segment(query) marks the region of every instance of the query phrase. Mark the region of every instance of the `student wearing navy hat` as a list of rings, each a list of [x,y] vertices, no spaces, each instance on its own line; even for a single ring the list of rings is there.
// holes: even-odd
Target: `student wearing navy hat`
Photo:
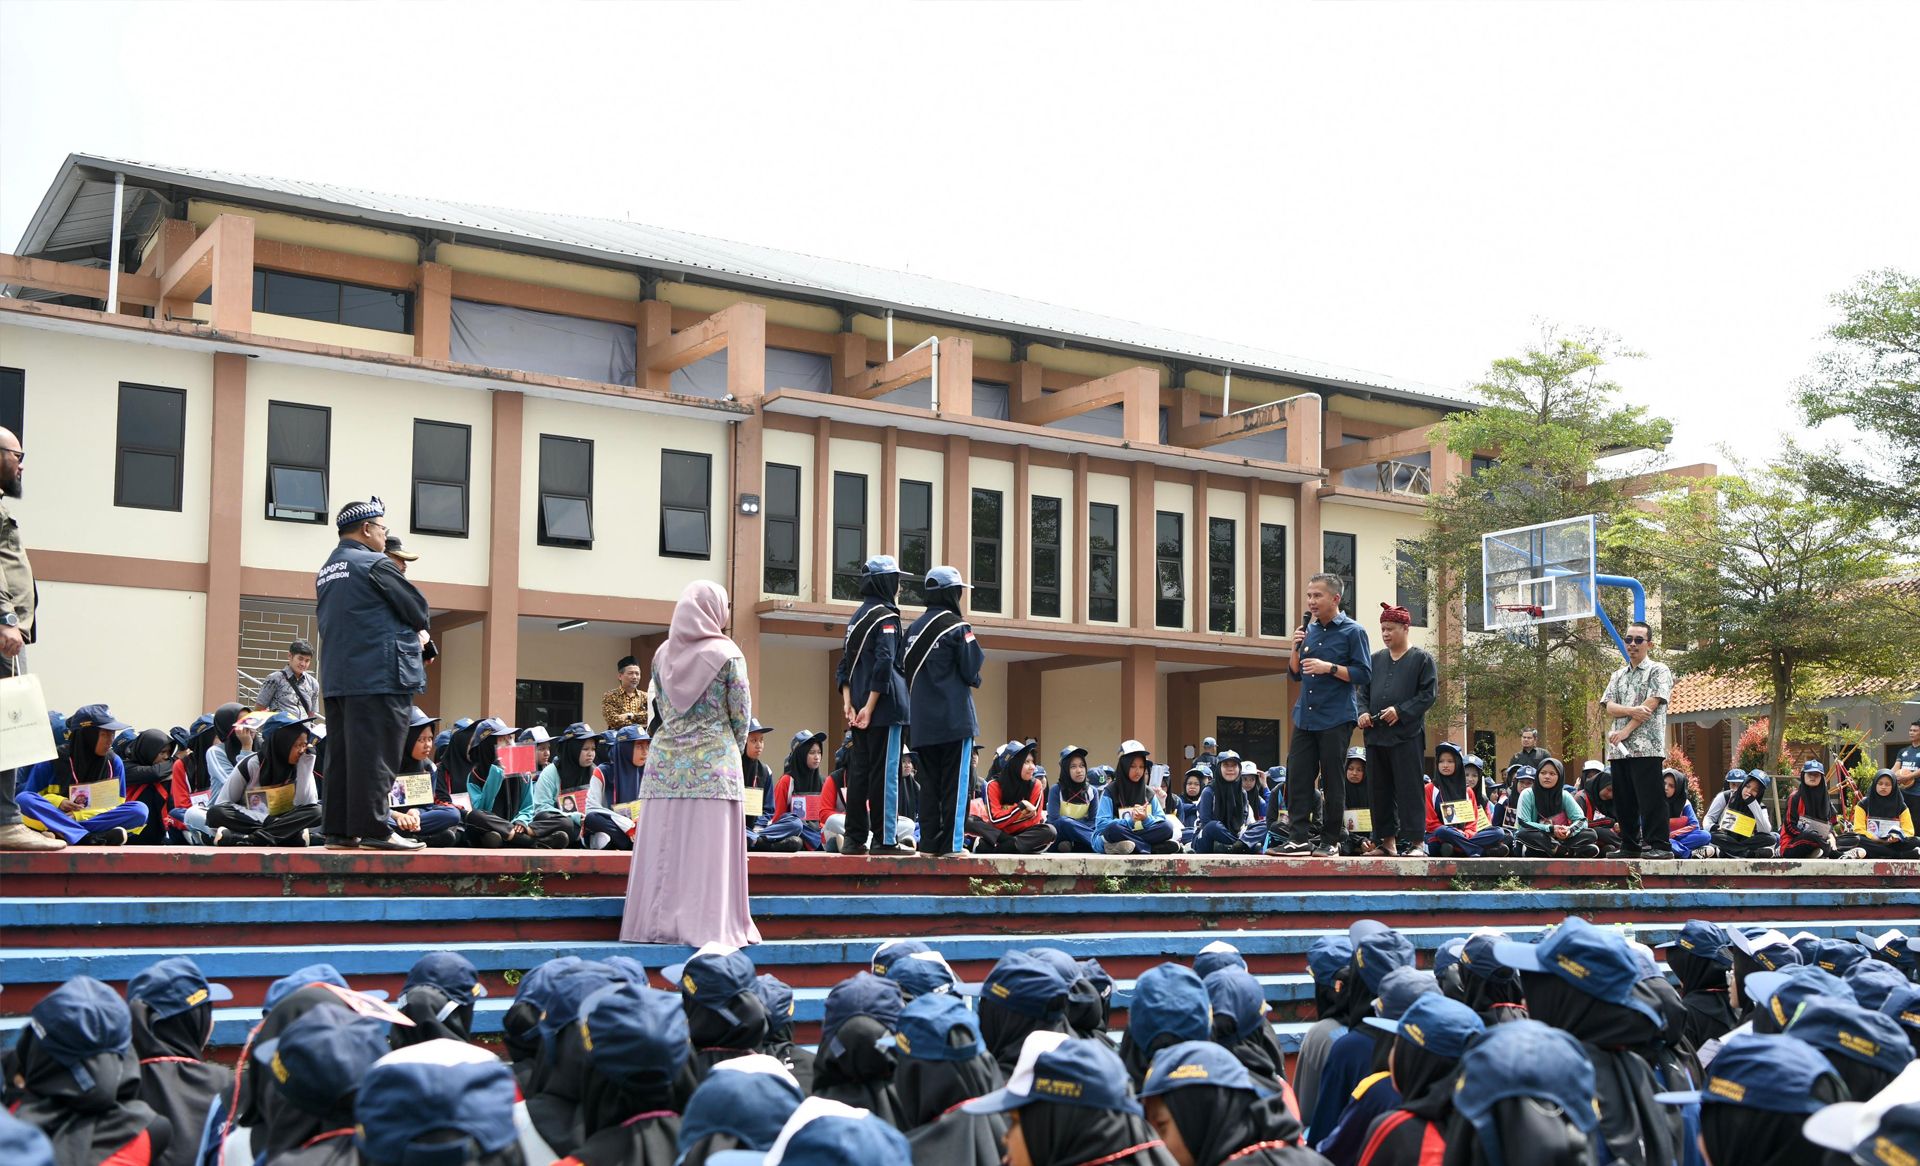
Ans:
[[[1461,1057],[1454,1088],[1456,1119],[1447,1127],[1447,1161],[1483,1163],[1487,1166],[1588,1166],[1606,1160],[1596,1140],[1598,1121],[1594,1068],[1576,1038],[1532,1019],[1494,1027],[1469,1045]],[[1672,1162],[1647,1156],[1645,1162]]]
[[[462,1042],[435,1040],[390,1053],[371,1068],[361,1086],[357,1106],[359,1150],[368,1166],[401,1166],[429,1162],[439,1166],[519,1166],[523,1161],[547,1159],[553,1153],[515,1123],[521,1108],[517,1103],[513,1073],[492,1054]]]
[[[804,1095],[811,1092],[816,1053],[794,1043],[792,1028],[795,1008],[793,988],[769,973],[755,976],[753,991],[760,1001],[767,1016],[767,1030],[759,1051],[777,1061],[790,1073]],[[723,1061],[716,1064],[716,1068],[733,1062]]]
[[[1054,828],[1047,823],[1047,796],[1045,783],[1036,775],[1037,742],[1011,742],[997,759],[985,787],[988,822],[999,832],[995,850],[1006,854],[1037,854],[1048,850],[1057,839]]]
[[[1846,1097],[1845,1086],[1817,1050],[1791,1036],[1743,1034],[1730,1038],[1712,1063],[1701,1088],[1660,1094],[1656,1100],[1671,1106],[1698,1106],[1700,1145],[1709,1166],[1820,1166],[1826,1160],[1820,1147],[1806,1140],[1802,1131],[1808,1116]]]
[[[1845,1084],[1849,1099],[1868,1099],[1879,1093],[1914,1060],[1905,1032],[1893,1018],[1850,1002],[1819,998],[1804,1005],[1785,1030],[1786,1035],[1805,1041],[1822,1053]]]
[[[613,740],[606,757],[588,776],[581,825],[582,842],[590,849],[631,850],[635,825],[631,810],[639,796],[645,766],[650,750],[650,735],[643,725],[627,725],[613,731]]]
[[[1142,973],[1137,979],[1129,1003],[1129,1021],[1118,1051],[1136,1089],[1144,1082],[1154,1055],[1162,1048],[1185,1041],[1211,1039],[1213,1029],[1211,1001],[1204,983],[1189,967],[1165,962]]]
[[[1234,945],[1224,940],[1214,940],[1205,945],[1195,956],[1192,962],[1193,971],[1204,980],[1215,972],[1230,967],[1246,970],[1247,966],[1244,957]]]
[[[1718,925],[1704,920],[1688,920],[1675,939],[1656,946],[1667,952],[1666,964],[1678,979],[1682,1003],[1686,1010],[1685,1034],[1688,1042],[1697,1049],[1709,1040],[1722,1036],[1738,1024],[1730,1001],[1729,972],[1733,965],[1732,945],[1726,931]]]
[[[1495,944],[1510,939],[1505,933],[1487,929],[1480,929],[1467,936],[1453,974],[1457,974],[1461,988],[1459,999],[1475,1012],[1487,1027],[1528,1018],[1523,989],[1518,972],[1499,963],[1494,954]]]
[[[1241,838],[1253,817],[1238,771],[1238,756],[1229,751],[1221,756],[1222,769],[1216,772],[1204,763],[1197,762],[1187,770],[1189,776],[1198,775],[1205,783],[1200,796],[1193,845],[1196,854],[1247,854],[1253,851]],[[1228,774],[1223,766],[1231,759],[1234,771]]]
[[[748,832],[749,849],[753,848],[758,838],[758,833],[771,819],[774,802],[775,776],[763,760],[765,748],[771,729],[753,717],[749,722],[745,748],[742,755],[743,773],[743,791],[757,789],[761,791],[759,812],[754,813],[750,805],[744,807],[746,811],[744,824]]]
[[[823,822],[837,810],[838,793],[836,783],[822,772],[822,754],[827,734],[803,729],[793,735],[782,774],[776,779],[770,820],[758,833],[753,845],[759,851],[796,852],[802,849],[817,851],[825,848]]]
[[[1370,1017],[1366,1023],[1395,1033],[1388,1061],[1392,1087],[1402,1101],[1370,1126],[1356,1161],[1359,1166],[1418,1166],[1444,1156],[1445,1130],[1454,1112],[1454,1080],[1461,1056],[1487,1029],[1470,1007],[1435,993],[1417,998],[1396,1021]]]
[[[898,986],[865,970],[835,985],[826,1000],[814,1070],[813,1095],[858,1106],[896,1127],[903,1125],[894,1080],[896,1065],[894,1033],[903,1005]]]
[[[1283,1075],[1285,1057],[1267,1021],[1267,1004],[1262,984],[1241,966],[1226,966],[1208,973],[1203,979],[1212,1011],[1211,1039],[1226,1049],[1252,1072],[1258,1075],[1270,1086],[1290,1095],[1292,1091],[1285,1085]]]
[[[273,1101],[267,1105],[264,1136],[256,1134],[252,1147],[266,1166],[356,1166],[359,1161],[355,1141],[355,1099],[369,1071],[388,1051],[386,1023],[336,1008],[317,1008],[299,1017],[276,1036],[252,1046],[251,1071],[266,1079]]]
[[[513,820],[514,824],[532,830],[542,843],[557,849],[578,846],[587,807],[591,782],[600,773],[596,761],[598,751],[597,734],[582,721],[570,725],[555,739],[553,760],[538,774],[526,800]],[[555,835],[564,835],[565,841],[557,844],[548,840]]]
[[[501,1020],[502,1041],[512,1066],[512,1071],[523,1093],[530,1093],[532,1080],[541,1051],[539,1021],[548,1009],[550,991],[561,974],[586,962],[575,956],[559,956],[541,963],[526,973],[517,985],[514,999]]]
[[[410,969],[395,1006],[416,1023],[410,1030],[396,1025],[390,1037],[395,1048],[435,1039],[469,1040],[471,1034],[476,1000],[487,996],[486,989],[479,983],[477,970],[465,956],[451,950],[425,953]]]
[[[1106,1166],[1167,1166],[1174,1161],[1146,1123],[1142,1109],[1127,1086],[1126,1069],[1105,1041],[1070,1038],[1061,1033],[1037,1032],[1027,1037],[1005,1087],[963,1104],[963,1111],[980,1115],[1008,1114],[1007,1157],[1008,1166],[1048,1166],[1099,1162]]]
[[[258,728],[255,752],[243,756],[220,789],[206,817],[217,846],[306,846],[322,826],[323,811],[315,777],[315,761],[310,749],[310,718],[275,712]]]
[[[1029,954],[1052,965],[1069,985],[1064,1014],[1069,1034],[1078,1037],[1091,1037],[1104,1032],[1107,1015],[1107,1004],[1093,983],[1083,975],[1080,964],[1064,951],[1055,947],[1041,946],[1028,949]]]
[[[191,957],[179,956],[161,960],[136,974],[127,986],[132,1045],[140,1066],[140,1099],[169,1121],[174,1131],[187,1131],[154,1159],[155,1166],[185,1166],[193,1162],[198,1148],[196,1131],[202,1130],[215,1099],[231,1088],[233,1076],[229,1067],[203,1059],[212,1030],[214,1004],[232,999],[232,992],[224,985],[209,983]]]
[[[1052,849],[1062,853],[1093,853],[1097,850],[1093,824],[1098,795],[1090,783],[1086,749],[1071,744],[1059,752],[1060,775],[1047,797],[1047,822],[1055,829],[1058,839]]]
[[[408,709],[408,733],[405,750],[395,772],[390,819],[393,828],[436,849],[467,844],[462,811],[452,802],[451,789],[434,757],[439,719],[414,706]],[[425,789],[418,788],[421,783],[407,779],[426,777]]]
[[[1914,818],[1890,768],[1883,768],[1874,776],[1860,800],[1853,808],[1844,833],[1838,843],[1844,858],[1912,859],[1920,855],[1920,837],[1916,837]]]
[[[1070,985],[1053,966],[1023,951],[1010,951],[998,961],[981,986],[978,1012],[983,1039],[1004,1073],[1011,1074],[1027,1036],[1040,1031],[1066,1032],[1065,1010]]]
[[[95,1166],[112,1158],[117,1166],[148,1166],[170,1149],[170,1126],[138,1096],[139,1068],[131,1044],[131,1020],[127,1004],[102,982],[82,974],[63,983],[31,1009],[31,1023],[21,1029],[8,1063],[10,1093],[17,1087],[19,1100],[12,1107],[13,1115],[43,1133],[51,1143],[56,1166]]]
[[[1165,818],[1160,798],[1150,783],[1152,760],[1146,747],[1140,741],[1128,740],[1120,744],[1113,780],[1102,791],[1095,817],[1096,843],[1103,854],[1174,853],[1178,848],[1172,825]]]
[[[1781,823],[1779,853],[1782,858],[1834,857],[1839,854],[1838,838],[1841,825],[1840,799],[1829,791],[1825,766],[1816,759],[1803,762],[1797,781],[1788,796]]]
[[[980,686],[985,655],[962,611],[967,584],[957,569],[943,564],[930,570],[921,585],[927,609],[908,629],[902,645],[902,674],[908,691],[914,750],[917,756],[920,799],[918,808],[920,851],[939,857],[952,857],[965,850],[965,823],[971,783],[971,755],[980,731],[972,692]]]
[[[1361,1075],[1335,1116],[1330,1128],[1313,1144],[1318,1151],[1336,1163],[1354,1163],[1365,1146],[1368,1131],[1374,1120],[1398,1106],[1403,1099],[1389,1071],[1396,1023],[1418,1001],[1429,996],[1443,998],[1435,975],[1408,965],[1391,969],[1381,980],[1375,1004],[1376,1015],[1364,1018],[1361,1026],[1335,1044],[1329,1062],[1338,1066],[1349,1053],[1368,1058],[1359,1068]],[[1323,1088],[1314,1119],[1323,1121],[1330,1096]]]
[[[1842,978],[1860,1005],[1878,1011],[1891,996],[1909,987],[1909,981],[1893,966],[1874,959],[1866,959],[1847,969]]]
[[[1308,969],[1313,981],[1315,1022],[1303,1036],[1295,1060],[1295,1071],[1291,1083],[1303,1115],[1311,1114],[1317,1095],[1319,1078],[1332,1043],[1347,1027],[1341,1016],[1341,1005],[1350,998],[1344,987],[1353,980],[1351,939],[1345,934],[1330,934],[1317,937],[1310,946],[1307,956]]]
[[[1534,783],[1519,795],[1516,808],[1515,842],[1522,856],[1547,857],[1598,857],[1600,853],[1597,837],[1587,822],[1578,799],[1567,789],[1562,763],[1549,757],[1532,777]]]
[[[172,762],[166,823],[169,841],[200,843],[210,840],[210,831],[205,828],[206,809],[211,803],[215,786],[224,782],[224,778],[215,779],[210,755],[217,750],[215,720],[213,714],[200,714],[176,739],[177,751]]]
[[[899,1016],[895,1041],[899,1056],[896,1081],[900,1126],[911,1142],[915,1161],[961,1166],[995,1166],[1002,1160],[1006,1123],[999,1115],[972,1115],[959,1108],[962,1102],[991,1093],[1006,1083],[999,1066],[985,1047],[976,1019],[960,997],[948,994],[924,995],[908,1003]]]
[[[1444,741],[1436,749],[1433,780],[1426,793],[1424,822],[1426,845],[1421,852],[1440,857],[1504,857],[1511,852],[1512,835],[1495,825],[1482,803],[1476,776],[1469,772],[1466,758],[1459,746]]]
[[[131,842],[143,845],[162,845],[168,840],[166,816],[169,810],[174,744],[168,733],[156,728],[134,734],[132,729],[120,731],[117,739],[125,741],[124,748],[117,743],[115,751],[122,757],[129,800],[140,802],[147,807],[150,827],[132,836]]]
[[[910,1001],[924,995],[938,994],[961,995],[961,986],[957,976],[940,953],[932,951],[911,953],[893,960],[886,969],[885,978],[896,984],[905,1000]]]
[[[770,1024],[769,1012],[756,991],[754,963],[746,953],[723,943],[704,944],[686,962],[662,969],[661,976],[678,987],[688,1016],[690,1036],[694,1050],[692,1064],[695,1077],[703,1079],[712,1066],[724,1060],[758,1051],[765,1041]]]
[[[598,990],[581,1005],[577,1026],[588,1053],[578,1106],[584,1140],[568,1159],[586,1166],[672,1166],[677,1157],[681,1113],[696,1084],[687,1070],[690,1053],[686,1016],[675,994],[622,982]]]
[[[752,1055],[719,1063],[688,1101],[679,1127],[679,1166],[702,1166],[720,1160],[730,1151],[766,1152],[771,1149],[793,1112],[802,1104],[806,1092],[782,1066],[768,1056]]]
[[[1764,798],[1772,779],[1761,769],[1744,772],[1736,768],[1726,775],[1727,786],[1711,803],[1702,824],[1712,835],[1713,844],[1722,856],[1737,858],[1771,858],[1776,854],[1779,840],[1774,830]]]
[[[1897,1083],[1867,1102],[1835,1102],[1806,1120],[1801,1130],[1808,1141],[1838,1152],[1826,1158],[1829,1163],[1856,1163],[1860,1166],[1903,1166],[1920,1161],[1920,1076]]]
[[[1140,1094],[1148,1123],[1164,1142],[1167,1152],[1179,1166],[1218,1166],[1226,1161],[1251,1166],[1324,1166],[1326,1159],[1298,1144],[1302,1132],[1296,1115],[1289,1110],[1286,1098],[1272,1089],[1272,1084],[1211,1042],[1197,1041],[1171,1045],[1156,1055]]]
[[[1314,1107],[1303,1112],[1309,1127],[1308,1143],[1316,1145],[1330,1136],[1354,1090],[1372,1071],[1378,1044],[1363,1019],[1376,1014],[1375,1003],[1385,985],[1387,976],[1397,968],[1414,966],[1415,954],[1411,942],[1394,930],[1375,920],[1361,919],[1350,926],[1349,933],[1353,953],[1349,973],[1342,986],[1335,1012],[1345,1031],[1335,1032],[1316,1081]]]
[[[125,771],[121,760],[111,749],[113,734],[128,727],[113,716],[105,704],[89,704],[66,716],[67,735],[53,758],[23,769],[17,776],[16,795],[23,821],[70,845],[121,845],[148,826],[148,807],[140,801],[128,801]]]
[[[1870,959],[1870,954],[1864,946],[1851,940],[1839,938],[1821,938],[1816,945],[1813,965],[1836,976],[1843,977],[1855,966]]]
[[[861,603],[848,622],[835,682],[842,697],[844,719],[853,734],[848,756],[845,854],[902,853],[905,849],[897,844],[898,794],[898,762],[910,709],[907,681],[902,671],[904,622],[897,605],[900,579],[898,564],[891,555],[877,555],[865,561],[859,583]]]
[[[317,628],[328,649],[321,661],[320,677],[331,744],[322,828],[332,849],[418,850],[423,844],[393,833],[387,822],[392,775],[406,737],[407,710],[416,694],[425,690],[430,644],[430,609],[425,599],[385,551],[387,528],[380,498],[343,505],[335,521],[340,541],[315,578]]]

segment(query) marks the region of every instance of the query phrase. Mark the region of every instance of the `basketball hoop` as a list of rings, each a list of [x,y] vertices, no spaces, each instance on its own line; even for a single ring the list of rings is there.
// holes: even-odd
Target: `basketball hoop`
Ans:
[[[1523,613],[1536,620],[1542,618],[1545,613],[1544,608],[1538,605],[1522,604],[1501,604],[1495,606],[1495,610],[1517,612]]]

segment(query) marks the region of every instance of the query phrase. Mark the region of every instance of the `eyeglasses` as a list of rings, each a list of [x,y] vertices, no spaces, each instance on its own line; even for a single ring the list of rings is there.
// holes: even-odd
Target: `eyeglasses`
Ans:
[[[12,454],[20,463],[24,464],[25,454],[24,448],[7,448],[5,449],[0,449],[0,455]]]
[[[1648,637],[1631,635],[1624,637],[1624,642],[1628,644],[1641,644],[1649,642]]]

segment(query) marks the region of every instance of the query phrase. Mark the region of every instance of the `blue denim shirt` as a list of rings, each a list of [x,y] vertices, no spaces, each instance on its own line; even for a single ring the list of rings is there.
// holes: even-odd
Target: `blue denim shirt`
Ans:
[[[1307,731],[1318,731],[1357,721],[1359,713],[1355,686],[1369,683],[1371,651],[1367,632],[1343,612],[1328,624],[1315,623],[1309,629],[1301,659],[1318,658],[1349,669],[1349,679],[1341,680],[1331,673],[1320,675],[1300,674],[1300,692],[1292,713],[1294,727]]]

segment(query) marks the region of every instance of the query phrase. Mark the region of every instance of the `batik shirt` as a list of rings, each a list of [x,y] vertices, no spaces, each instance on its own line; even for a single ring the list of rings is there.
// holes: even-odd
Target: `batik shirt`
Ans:
[[[743,756],[751,715],[748,677],[744,660],[736,656],[725,664],[690,710],[678,710],[664,692],[651,692],[652,705],[662,717],[659,731],[652,738],[640,792],[641,800],[673,798],[743,801]]]
[[[1673,691],[1673,677],[1667,665],[1648,658],[1638,665],[1629,665],[1615,671],[1608,682],[1603,699],[1611,703],[1625,705],[1641,705],[1651,696],[1660,698],[1657,708],[1647,720],[1637,725],[1621,743],[1608,743],[1606,755],[1609,760],[1628,758],[1662,758],[1666,757],[1667,713]],[[1617,718],[1612,721],[1612,731],[1633,723],[1630,718]]]

